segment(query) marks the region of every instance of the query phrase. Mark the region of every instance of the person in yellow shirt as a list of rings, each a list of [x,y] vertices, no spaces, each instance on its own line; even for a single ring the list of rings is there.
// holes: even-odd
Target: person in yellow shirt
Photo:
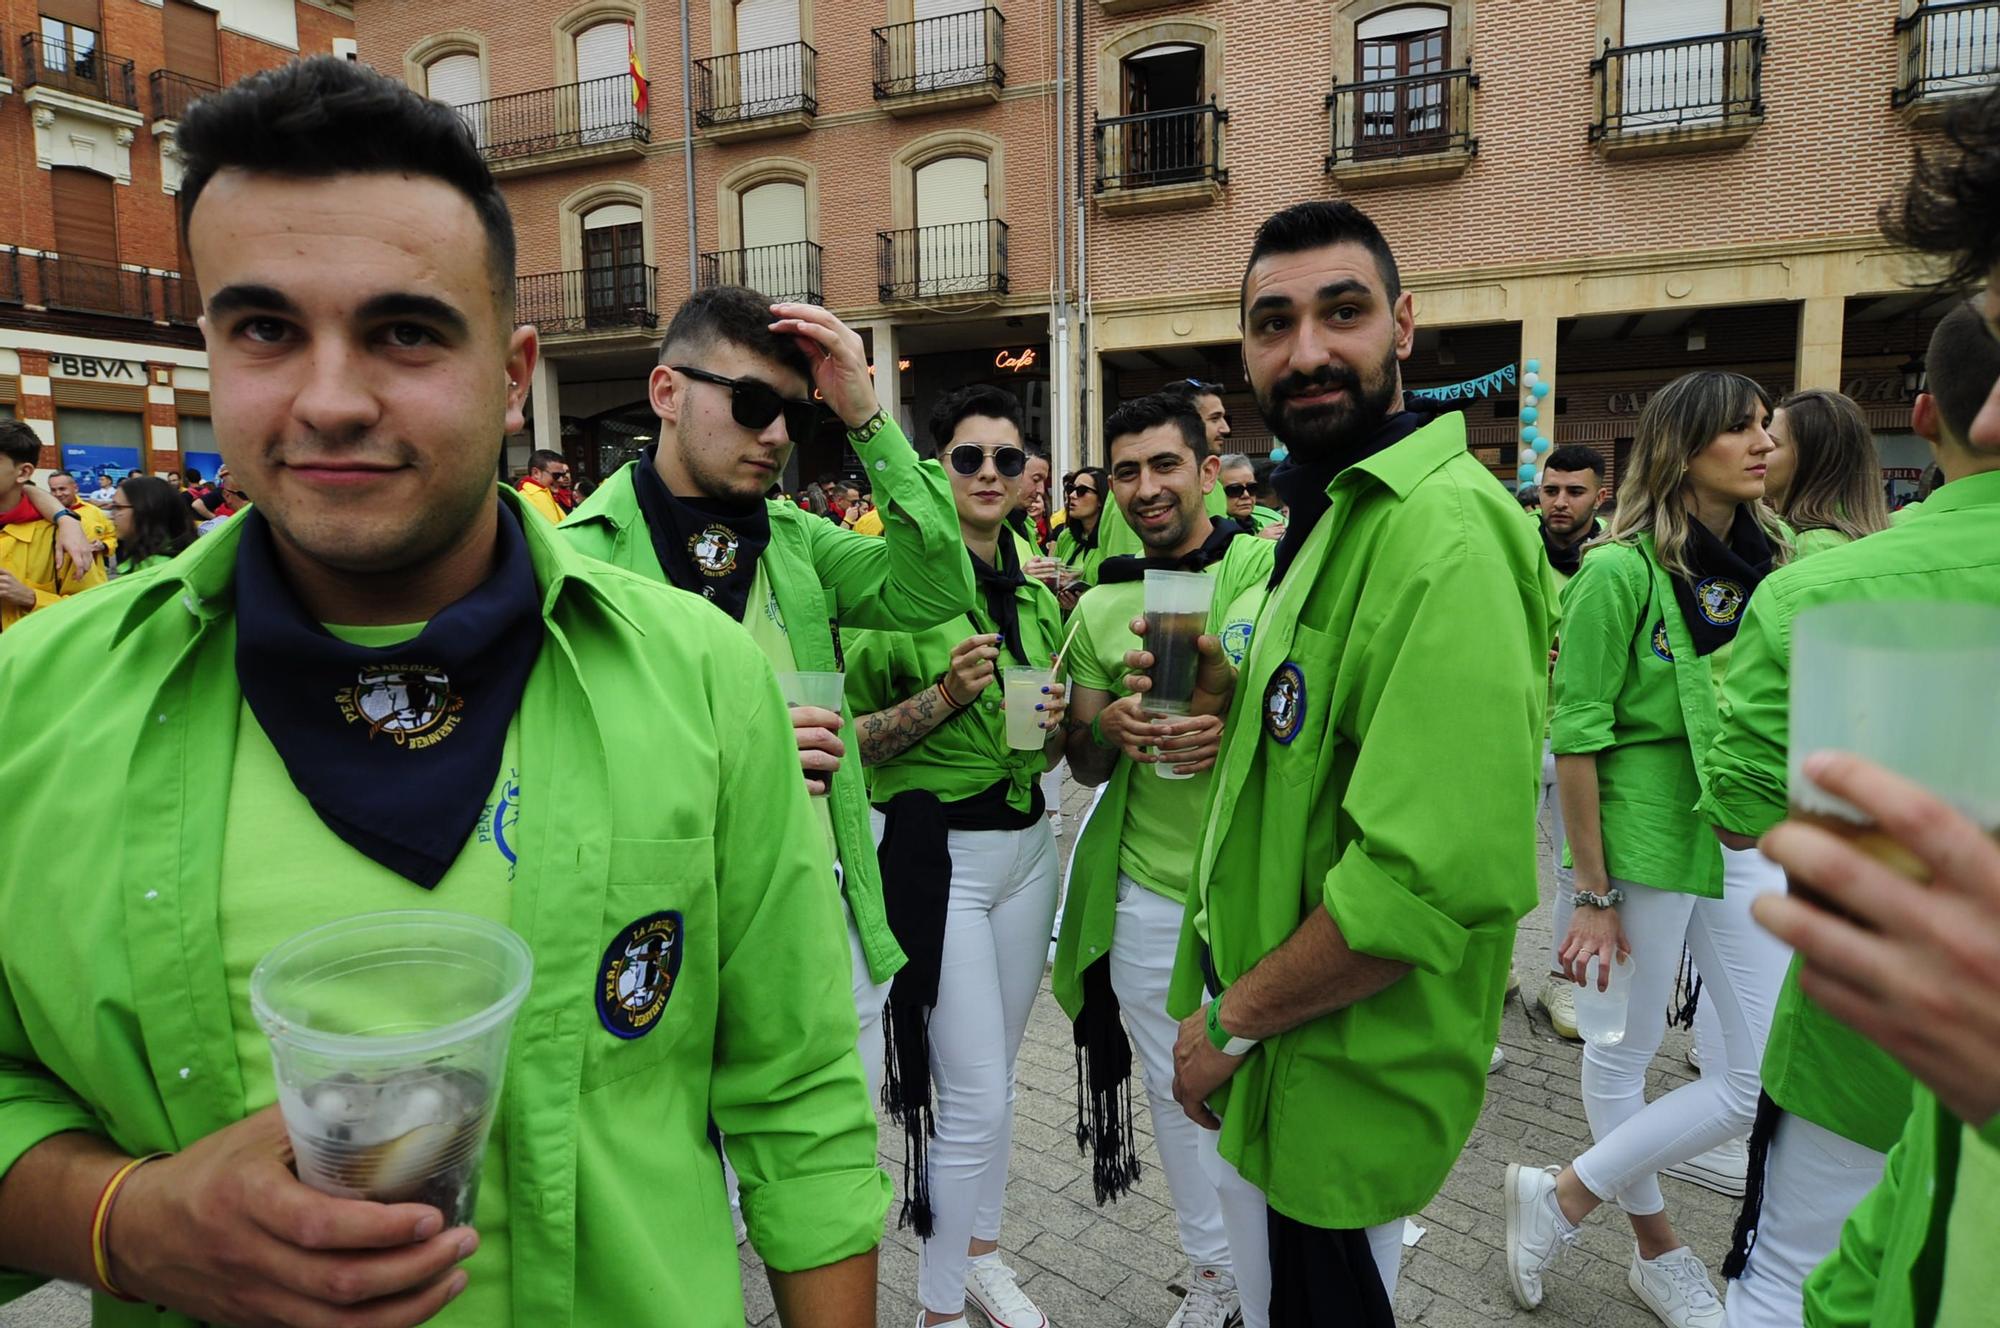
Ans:
[[[548,449],[538,449],[531,453],[529,475],[520,482],[519,491],[528,506],[553,524],[559,524],[565,515],[552,490],[568,486],[570,475],[568,465],[562,454]]]
[[[81,558],[59,577],[56,564],[57,522],[39,518],[9,521],[0,527],[0,631],[4,631],[30,612],[53,604],[60,598],[105,583],[102,564],[93,562],[81,576],[73,573]],[[24,499],[40,450],[40,440],[28,426],[18,421],[0,422],[0,516],[12,518]]]
[[[66,508],[77,513],[93,553],[107,568],[115,563],[118,540],[113,519],[102,508],[81,498],[78,483],[66,470],[51,473],[46,483],[47,490]]]

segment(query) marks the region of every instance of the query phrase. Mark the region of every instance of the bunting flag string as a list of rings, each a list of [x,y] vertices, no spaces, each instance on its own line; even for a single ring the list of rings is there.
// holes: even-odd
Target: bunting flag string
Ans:
[[[1412,389],[1405,392],[1405,396],[1440,402],[1474,400],[1498,394],[1514,386],[1518,380],[1517,365],[1509,364],[1479,377],[1441,387]]]

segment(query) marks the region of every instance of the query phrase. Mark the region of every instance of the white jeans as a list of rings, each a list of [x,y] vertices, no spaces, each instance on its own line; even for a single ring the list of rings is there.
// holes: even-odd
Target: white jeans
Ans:
[[[1110,980],[1141,1068],[1157,1147],[1176,1215],[1182,1248],[1195,1267],[1231,1271],[1230,1248],[1216,1189],[1203,1170],[1200,1158],[1202,1129],[1189,1118],[1173,1096],[1173,1053],[1180,1026],[1165,1008],[1183,916],[1182,906],[1120,874],[1117,881],[1116,923],[1110,957]]]
[[[1268,1210],[1263,1193],[1245,1179],[1218,1153],[1218,1132],[1201,1130],[1200,1162],[1219,1195],[1241,1299],[1242,1328],[1271,1328],[1269,1309],[1272,1285],[1269,1251]],[[1405,1220],[1399,1219],[1366,1229],[1367,1239],[1390,1302],[1394,1303],[1398,1283]]]
[[[964,1307],[972,1239],[997,1240],[1001,1229],[1011,1141],[1016,1058],[1044,971],[1057,890],[1058,859],[1051,830],[1045,818],[1020,831],[950,831],[952,874],[937,999],[929,1024],[930,1059],[935,1097],[935,1131],[927,1155],[935,1230],[920,1252],[918,1296],[924,1309],[954,1315]],[[885,820],[873,812],[874,833],[879,845]]]
[[[1566,843],[1566,833],[1561,801],[1557,788],[1554,756],[1546,739],[1542,766],[1540,803],[1537,813],[1538,819],[1543,805],[1551,809],[1551,834],[1554,858],[1554,894],[1552,904],[1551,973],[1561,972],[1560,950],[1570,928],[1574,906],[1570,900],[1575,888],[1572,868],[1561,865]]]
[[[1764,1189],[1755,1242],[1743,1275],[1728,1287],[1725,1299],[1726,1328],[1796,1328],[1802,1321],[1802,1289],[1805,1278],[1836,1248],[1845,1219],[1881,1178],[1887,1157],[1792,1114],[1782,1114],[1768,1153]]]
[[[1759,894],[1784,888],[1783,872],[1756,850],[1724,850],[1724,897],[1711,900],[1618,880],[1626,898],[1618,910],[1633,962],[1626,1039],[1610,1048],[1586,1043],[1582,1076],[1583,1101],[1596,1144],[1573,1162],[1577,1176],[1592,1193],[1636,1216],[1656,1214],[1665,1208],[1656,1173],[1749,1130],[1761,1089],[1760,1068],[1773,1010],[1789,956],[1784,946],[1750,919],[1750,904]],[[1644,1099],[1646,1071],[1665,1034],[1665,1013],[1673,993],[1684,940],[1703,978],[1701,1000],[1712,1005],[1721,1033],[1723,1066],[1710,1067],[1711,1048],[1704,1046],[1703,1077],[1647,1104]]]

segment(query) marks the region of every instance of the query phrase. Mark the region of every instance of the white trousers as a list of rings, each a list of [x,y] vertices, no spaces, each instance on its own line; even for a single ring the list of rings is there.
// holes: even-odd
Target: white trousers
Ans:
[[[1554,897],[1552,902],[1551,973],[1561,972],[1560,950],[1571,925],[1573,910],[1571,898],[1575,888],[1573,870],[1561,864],[1567,841],[1562,807],[1556,784],[1555,758],[1546,739],[1541,776],[1541,792],[1538,819],[1542,805],[1551,809],[1551,837],[1553,848]]]
[[[1189,1118],[1173,1096],[1173,1054],[1180,1024],[1166,1012],[1166,1002],[1183,916],[1182,906],[1121,874],[1117,881],[1116,923],[1110,957],[1110,980],[1141,1068],[1157,1148],[1175,1210],[1182,1249],[1196,1269],[1231,1271],[1230,1251],[1217,1192],[1200,1163],[1202,1129]]]
[[[1201,1130],[1201,1164],[1218,1193],[1233,1258],[1243,1317],[1242,1328],[1271,1328],[1270,1305],[1272,1287],[1268,1229],[1268,1209],[1263,1193],[1240,1175],[1218,1152],[1216,1131]],[[1399,1276],[1405,1220],[1399,1219],[1366,1229],[1367,1239],[1390,1302],[1394,1303]]]
[[[1594,1194],[1636,1216],[1656,1214],[1665,1208],[1656,1173],[1749,1130],[1761,1088],[1760,1069],[1772,1013],[1789,957],[1786,947],[1750,919],[1750,904],[1759,894],[1784,888],[1783,872],[1756,850],[1724,850],[1724,896],[1709,900],[1623,881],[1620,921],[1630,947],[1633,968],[1626,1037],[1614,1047],[1585,1044],[1582,1078],[1583,1101],[1596,1144],[1573,1162],[1578,1179]],[[1710,1067],[1711,1047],[1703,1046],[1704,1076],[1647,1104],[1644,1097],[1646,1071],[1665,1034],[1665,1011],[1672,997],[1684,941],[1703,978],[1701,1002],[1712,1005],[1721,1034],[1723,1066]]]
[[[1796,1328],[1802,1321],[1802,1289],[1805,1278],[1836,1248],[1844,1221],[1882,1176],[1887,1156],[1789,1113],[1782,1114],[1768,1154],[1763,1196],[1755,1242],[1743,1275],[1729,1286],[1725,1298],[1726,1328]]]
[[[1058,855],[1045,818],[1021,831],[950,831],[952,874],[937,999],[929,1025],[930,1059],[935,1099],[935,1131],[927,1155],[935,1230],[920,1252],[918,1296],[924,1309],[954,1315],[964,1308],[971,1239],[997,1240],[1001,1229],[1012,1131],[1016,1058],[1044,971],[1058,883]],[[885,824],[880,813],[871,814],[878,845]]]

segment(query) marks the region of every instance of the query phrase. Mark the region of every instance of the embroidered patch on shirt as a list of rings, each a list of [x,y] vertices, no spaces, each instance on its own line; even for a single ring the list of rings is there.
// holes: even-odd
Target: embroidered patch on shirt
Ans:
[[[1282,744],[1289,744],[1299,735],[1306,712],[1307,695],[1306,682],[1302,669],[1294,662],[1286,661],[1274,672],[1265,692],[1263,705],[1265,726],[1272,737]]]
[[[706,527],[689,540],[690,555],[703,576],[714,578],[727,576],[736,569],[739,538],[734,530],[722,525],[714,524]]]
[[[1661,660],[1672,663],[1674,659],[1663,619],[1656,621],[1651,636],[1651,647],[1655,655]]]
[[[664,910],[639,919],[623,927],[607,948],[600,966],[596,999],[601,1021],[611,1033],[626,1040],[641,1037],[656,1027],[667,1005],[683,959],[684,941],[682,913]]]
[[[360,670],[354,684],[338,691],[334,699],[346,721],[366,725],[368,738],[386,735],[397,745],[419,750],[444,740],[458,726],[465,699],[453,690],[448,674],[434,664],[367,668]]]
[[[493,845],[508,865],[508,880],[513,880],[517,864],[517,851],[513,841],[513,833],[520,807],[520,788],[518,772],[510,768],[497,798],[484,806],[477,836],[479,843]]]
[[[1698,609],[1709,624],[1720,627],[1732,625],[1739,618],[1748,597],[1742,585],[1736,581],[1716,576],[1701,582],[1693,588]]]

